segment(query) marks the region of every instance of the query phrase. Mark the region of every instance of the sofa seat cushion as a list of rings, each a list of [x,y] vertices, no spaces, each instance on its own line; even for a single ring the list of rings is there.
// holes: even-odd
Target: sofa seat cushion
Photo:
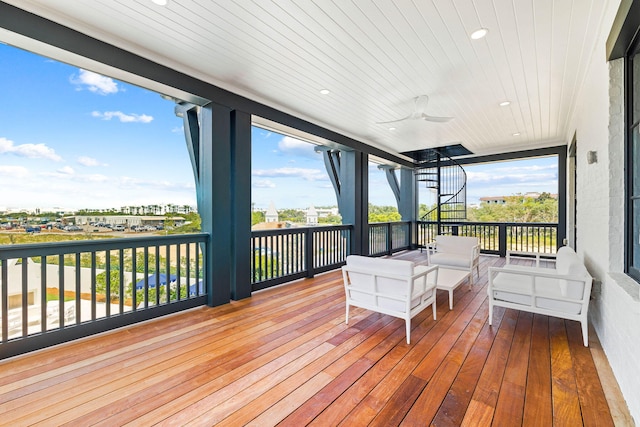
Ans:
[[[469,268],[471,260],[468,253],[464,254],[452,253],[446,253],[436,253],[430,256],[430,263],[440,265],[453,266]]]
[[[493,298],[502,301],[572,314],[580,314],[582,305],[580,301],[582,297],[583,287],[583,283],[575,281],[569,281],[565,296],[562,287],[562,280],[545,277],[536,277],[500,272],[493,278]],[[535,293],[537,296],[534,304],[531,294],[531,280],[535,279]],[[567,298],[578,300],[577,302],[566,301]]]

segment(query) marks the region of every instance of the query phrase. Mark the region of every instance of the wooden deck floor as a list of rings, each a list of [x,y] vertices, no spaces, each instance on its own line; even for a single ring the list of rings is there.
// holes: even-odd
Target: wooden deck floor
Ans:
[[[331,426],[335,425],[546,426],[614,425],[589,348],[583,347],[579,323],[498,308],[492,328],[487,324],[486,266],[503,263],[504,259],[482,256],[482,276],[471,291],[465,284],[455,291],[454,309],[449,312],[446,291],[438,294],[438,321],[433,321],[430,308],[419,315],[412,323],[411,345],[406,345],[403,320],[352,308],[353,320],[348,327],[344,322],[344,292],[338,271],[254,294],[253,298],[214,308],[205,307],[9,360],[0,363],[0,425],[11,425],[180,425]],[[425,257],[417,251],[403,257]]]

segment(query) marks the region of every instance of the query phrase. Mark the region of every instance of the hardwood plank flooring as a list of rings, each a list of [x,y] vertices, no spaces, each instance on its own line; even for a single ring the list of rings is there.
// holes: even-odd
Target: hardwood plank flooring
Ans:
[[[91,425],[294,426],[423,425],[446,426],[565,426],[614,425],[590,349],[583,347],[579,323],[498,308],[494,312],[493,326],[489,326],[486,287],[488,266],[504,264],[504,258],[482,256],[481,276],[473,287],[461,286],[454,291],[454,310],[449,310],[447,292],[438,292],[436,322],[428,308],[412,320],[411,345],[406,345],[403,320],[352,307],[349,326],[344,323],[344,292],[339,270],[257,293],[250,298],[214,308],[203,307],[0,362],[0,425],[82,425]],[[416,251],[395,256],[426,264],[426,255]]]

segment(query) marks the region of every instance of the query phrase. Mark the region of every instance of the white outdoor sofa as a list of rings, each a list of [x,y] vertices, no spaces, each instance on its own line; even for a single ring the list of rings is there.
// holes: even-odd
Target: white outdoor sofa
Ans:
[[[437,235],[434,242],[428,245],[427,255],[429,265],[438,265],[445,268],[470,271],[470,285],[474,284],[474,269],[479,276],[479,264],[480,246],[478,237],[439,235]]]
[[[558,249],[555,259],[555,268],[539,268],[539,254],[536,259],[536,267],[526,267],[509,263],[513,253],[508,254],[508,264],[503,267],[490,267],[488,288],[489,302],[489,324],[492,325],[493,307],[498,306],[577,321],[581,322],[584,346],[588,346],[588,324],[587,315],[592,284],[592,278],[575,252],[569,247],[564,246]]]
[[[342,269],[346,299],[346,321],[348,325],[350,306],[355,306],[404,319],[406,326],[406,341],[410,344],[411,319],[428,306],[432,305],[434,321],[436,317],[436,287],[438,267],[415,265],[412,261],[363,257],[365,256],[351,255],[346,258],[347,264]]]

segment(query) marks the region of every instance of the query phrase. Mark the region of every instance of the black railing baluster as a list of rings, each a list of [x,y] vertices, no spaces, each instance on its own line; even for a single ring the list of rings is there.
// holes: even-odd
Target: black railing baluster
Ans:
[[[22,332],[23,336],[28,335],[28,327],[29,323],[28,308],[28,258],[23,257],[21,267],[22,274],[21,275],[21,304]],[[3,285],[8,287],[8,283],[3,281]]]
[[[165,267],[166,271],[167,280],[166,289],[166,301],[167,305],[171,300],[171,276],[170,257],[170,253],[171,245],[165,245],[166,263]],[[176,289],[178,285],[178,280],[176,276]],[[179,290],[176,291],[179,292]]]
[[[3,319],[7,319],[2,322],[2,343],[8,340],[9,327],[8,304],[8,286],[2,286],[0,289],[1,296],[0,297],[1,308],[0,311]],[[4,284],[8,283],[8,258],[1,258],[0,262],[2,283]]]
[[[45,332],[47,327],[47,294],[46,285],[47,281],[46,260],[46,256],[42,256],[44,257],[40,257],[40,273],[41,277],[40,284],[40,312],[41,328],[41,332]]]
[[[65,277],[64,271],[64,267],[65,263],[64,258],[64,254],[60,253],[58,257],[58,269],[59,273],[58,278],[59,276],[58,289],[58,304],[59,310],[58,317],[59,323],[59,328],[63,328],[62,327],[64,323],[63,319],[64,311],[64,275]]]
[[[119,254],[119,314],[124,314],[124,301],[125,297],[124,288],[124,251],[122,248],[118,250]]]
[[[156,281],[155,288],[155,306],[158,306],[160,303],[160,297],[162,286],[160,276],[160,247],[155,245],[155,259],[154,272]],[[170,283],[170,278],[166,276],[165,281],[165,291],[168,291],[169,281]]]
[[[136,311],[138,306],[137,295],[137,249],[138,248],[134,247],[131,249],[132,253],[132,311]]]
[[[191,245],[189,242],[186,246],[186,255],[185,253],[186,259],[186,269],[185,274],[186,278],[186,282],[190,284],[191,282],[191,254],[190,256],[191,250]],[[198,287],[198,283],[196,280],[196,287]],[[254,253],[255,255],[255,250]]]
[[[91,255],[91,307],[95,307],[97,299],[96,278],[96,252],[92,250]],[[106,293],[105,298],[107,318],[111,313],[108,307],[112,304],[109,304],[109,295],[111,292],[111,263],[109,260],[109,255],[107,251],[106,272],[105,282],[106,288]],[[78,284],[76,284],[76,296],[78,293],[77,288]],[[80,273],[80,267],[76,270]]]

